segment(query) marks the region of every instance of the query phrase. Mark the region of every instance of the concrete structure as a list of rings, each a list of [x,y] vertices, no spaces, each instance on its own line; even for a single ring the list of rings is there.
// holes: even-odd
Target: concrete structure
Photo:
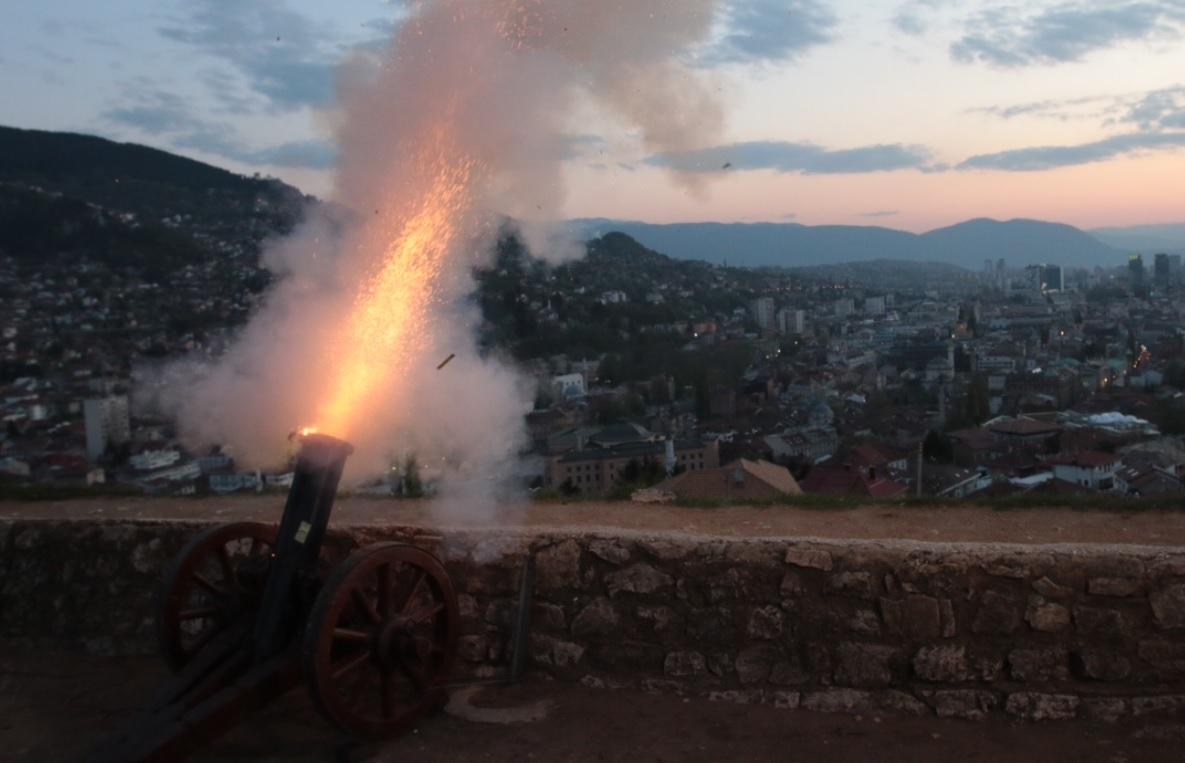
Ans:
[[[749,312],[751,317],[761,330],[772,330],[776,325],[775,317],[776,311],[776,306],[774,300],[769,297],[763,297],[752,300],[749,304]]]
[[[97,460],[112,446],[117,446],[130,442],[131,434],[128,400],[126,396],[113,396],[104,398],[86,400],[83,405],[87,458],[93,462]]]
[[[547,484],[554,489],[568,484],[583,493],[598,494],[608,492],[622,480],[622,476],[632,461],[641,468],[648,464],[665,471],[667,451],[665,440],[653,440],[625,442],[603,447],[594,447],[571,451],[551,460],[548,465]],[[719,446],[717,441],[704,441],[696,439],[674,441],[675,463],[688,471],[697,471],[719,467]]]
[[[886,311],[885,297],[881,296],[869,297],[864,300],[863,311],[866,315],[877,316],[883,315]]]
[[[778,329],[782,334],[800,335],[806,332],[806,314],[804,310],[783,308],[779,310],[776,315],[776,321]]]
[[[852,315],[855,311],[854,300],[850,298],[842,298],[835,301],[833,309],[833,313],[836,318],[846,318]]]
[[[561,400],[578,400],[584,398],[587,393],[584,375],[577,373],[554,376],[551,381],[552,392]]]

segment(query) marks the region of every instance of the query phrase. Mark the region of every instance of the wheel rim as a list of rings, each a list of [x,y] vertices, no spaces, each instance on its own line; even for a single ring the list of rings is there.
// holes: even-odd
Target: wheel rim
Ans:
[[[210,529],[193,538],[179,554],[166,574],[160,591],[157,612],[157,629],[161,652],[168,664],[175,670],[184,666],[207,644],[229,627],[256,615],[274,550],[277,527],[258,523],[235,523]]]
[[[443,567],[434,556],[416,548],[400,544],[380,544],[355,553],[328,579],[315,604],[305,636],[304,660],[306,675],[314,701],[329,720],[343,730],[362,736],[390,736],[409,729],[441,695],[440,683],[449,675],[455,654],[457,625],[459,618],[455,593]]]

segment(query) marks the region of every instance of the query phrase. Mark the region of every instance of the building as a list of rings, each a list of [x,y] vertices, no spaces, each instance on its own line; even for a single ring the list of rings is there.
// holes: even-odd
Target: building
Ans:
[[[576,400],[583,399],[587,393],[584,376],[578,373],[554,376],[551,381],[552,391],[559,400]]]
[[[884,296],[879,296],[875,297],[869,297],[864,300],[863,312],[867,315],[871,315],[875,316],[884,315],[886,311],[886,305]]]
[[[835,318],[846,318],[852,315],[855,311],[854,300],[850,298],[842,298],[835,301],[833,311]]]
[[[1060,456],[1051,461],[1054,477],[1095,491],[1109,491],[1115,489],[1117,468],[1120,462],[1118,457],[1113,454],[1099,451],[1081,451]]]
[[[702,470],[685,472],[675,476],[656,486],[658,490],[672,494],[680,498],[699,500],[717,500],[726,502],[738,500],[767,500],[789,495],[797,495],[803,492],[788,469],[764,460],[753,461],[745,459],[740,459],[730,464]]]
[[[806,332],[806,325],[805,310],[792,310],[784,308],[777,312],[776,317],[777,327],[780,332],[784,334],[800,335]]]
[[[1041,292],[1060,291],[1064,291],[1064,275],[1062,267],[1057,265],[1043,265],[1041,268]]]
[[[1167,285],[1172,277],[1170,260],[1167,253],[1157,253],[1154,257],[1154,275],[1155,283],[1159,286]]]
[[[110,446],[119,446],[131,441],[131,432],[128,401],[126,396],[112,396],[104,398],[86,400],[83,405],[86,439],[86,450],[88,459],[94,461],[100,458]]]
[[[1138,289],[1143,287],[1145,283],[1145,271],[1142,256],[1139,254],[1134,254],[1129,257],[1128,271],[1129,281],[1129,285],[1131,289]]]
[[[567,484],[583,493],[605,493],[621,482],[623,474],[632,461],[640,467],[650,465],[665,470],[669,456],[673,456],[674,465],[690,472],[719,467],[719,446],[717,441],[678,440],[673,443],[673,453],[668,453],[667,440],[652,439],[641,441],[625,442],[606,447],[592,447],[571,451],[551,460],[548,469],[548,486],[557,488]]]
[[[776,325],[775,319],[776,307],[773,299],[769,297],[761,297],[751,301],[749,305],[749,311],[752,318],[759,328],[764,331],[774,329]]]

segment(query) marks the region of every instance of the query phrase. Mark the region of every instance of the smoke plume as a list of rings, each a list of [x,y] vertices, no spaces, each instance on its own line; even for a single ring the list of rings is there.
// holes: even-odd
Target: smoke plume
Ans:
[[[284,452],[288,433],[306,424],[349,440],[357,447],[348,472],[355,479],[380,474],[413,452],[428,474],[445,473],[445,483],[488,494],[498,479],[513,475],[524,440],[523,416],[533,398],[532,386],[507,363],[478,353],[474,338],[480,315],[471,300],[473,268],[486,262],[504,216],[517,220],[533,255],[547,257],[570,254],[574,247],[557,242],[549,222],[559,220],[564,199],[562,164],[572,154],[575,112],[595,108],[636,133],[650,153],[690,150],[713,143],[721,126],[721,109],[687,56],[711,32],[716,0],[482,0],[439,0],[414,3],[383,52],[360,52],[340,67],[337,109],[328,118],[341,150],[331,203],[311,212],[296,233],[267,247],[263,262],[279,277],[264,302],[225,355],[212,365],[181,363],[171,369],[168,400],[187,443],[224,443],[240,463],[274,464]],[[451,353],[457,357],[439,371],[436,365]]]

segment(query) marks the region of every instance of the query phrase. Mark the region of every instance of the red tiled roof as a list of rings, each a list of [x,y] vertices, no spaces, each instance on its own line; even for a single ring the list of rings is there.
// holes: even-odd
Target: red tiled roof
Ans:
[[[1077,466],[1083,468],[1096,468],[1109,466],[1119,461],[1118,457],[1114,454],[1098,451],[1080,451],[1075,453],[1063,454],[1051,459],[1050,463],[1057,465]]]
[[[1002,434],[1019,435],[1033,435],[1058,432],[1062,428],[1058,425],[1026,418],[997,422],[987,426],[990,431]]]

